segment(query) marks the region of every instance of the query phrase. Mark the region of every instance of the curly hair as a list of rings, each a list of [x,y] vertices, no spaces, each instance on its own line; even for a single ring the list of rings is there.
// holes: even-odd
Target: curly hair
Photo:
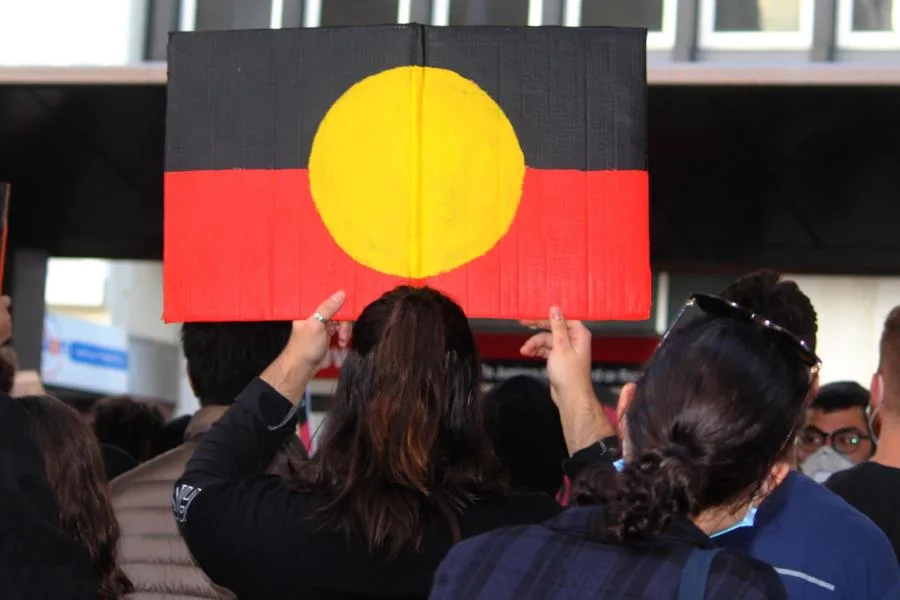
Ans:
[[[31,436],[43,454],[46,474],[59,508],[59,522],[64,533],[87,548],[91,558],[98,596],[102,600],[119,600],[132,591],[132,584],[116,563],[116,549],[120,532],[112,507],[99,444],[85,420],[73,409],[55,398],[47,396],[25,396],[17,400],[29,415]]]
[[[762,315],[793,333],[808,344],[811,350],[816,350],[818,325],[816,312],[808,296],[801,291],[797,283],[791,280],[783,280],[778,272],[771,270],[761,270],[741,277],[722,291],[720,297],[734,302],[755,313]]]

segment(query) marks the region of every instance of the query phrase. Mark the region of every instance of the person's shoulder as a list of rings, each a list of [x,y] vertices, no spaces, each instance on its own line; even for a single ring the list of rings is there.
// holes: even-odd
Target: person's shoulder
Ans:
[[[795,474],[793,482],[802,502],[797,507],[792,516],[798,516],[802,511],[807,517],[801,521],[806,524],[815,523],[823,527],[837,539],[842,539],[848,542],[852,539],[861,544],[888,542],[886,536],[872,521],[828,488],[815,482],[803,475]],[[860,549],[854,549],[855,553]]]
[[[750,555],[738,550],[722,548],[717,553],[711,566],[710,577],[724,580],[719,582],[719,586],[724,589],[745,589],[748,584],[755,592],[755,597],[770,599],[786,598],[784,586],[778,573],[771,565]]]
[[[557,516],[564,509],[551,497],[542,493],[523,493],[513,492],[507,494],[483,498],[476,501],[466,509],[464,515],[467,519],[485,522],[486,529],[523,524],[539,523]]]
[[[115,505],[140,487],[142,494],[148,493],[147,486],[161,490],[160,502],[167,505],[170,501],[172,489],[176,481],[183,474],[186,464],[197,444],[185,443],[142,464],[113,479],[110,483],[110,493]]]
[[[466,570],[468,565],[475,563],[494,566],[511,563],[517,563],[520,557],[540,554],[539,550],[550,544],[556,533],[541,525],[535,524],[524,524],[498,528],[464,539],[452,547],[442,562],[442,568],[445,572]]]
[[[890,479],[900,482],[900,469],[888,467],[870,462],[865,462],[846,470],[835,473],[825,483],[827,488],[843,496],[845,492],[868,486],[871,482]]]

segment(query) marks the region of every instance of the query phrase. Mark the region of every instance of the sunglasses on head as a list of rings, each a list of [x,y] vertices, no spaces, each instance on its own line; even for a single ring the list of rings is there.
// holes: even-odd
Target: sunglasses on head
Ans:
[[[792,346],[796,348],[800,361],[810,369],[810,378],[817,374],[821,365],[821,359],[813,352],[805,341],[790,331],[766,318],[751,311],[735,303],[716,296],[704,294],[693,294],[680,309],[669,328],[661,339],[659,345],[662,345],[670,334],[676,327],[689,308],[695,306],[707,316],[715,318],[728,318],[753,323],[774,334],[780,336]]]

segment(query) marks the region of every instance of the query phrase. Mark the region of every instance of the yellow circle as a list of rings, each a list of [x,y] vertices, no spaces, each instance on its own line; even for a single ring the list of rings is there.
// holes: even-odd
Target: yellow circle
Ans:
[[[475,83],[450,70],[428,67],[408,66],[387,70],[363,79],[344,93],[327,112],[313,140],[309,162],[310,186],[315,205],[336,243],[356,261],[385,274],[420,279],[452,270],[486,253],[508,232],[519,204],[525,169],[524,157],[514,129],[500,107]]]

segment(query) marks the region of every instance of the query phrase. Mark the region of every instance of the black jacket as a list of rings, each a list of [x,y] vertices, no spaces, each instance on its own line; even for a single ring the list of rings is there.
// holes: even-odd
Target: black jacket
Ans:
[[[0,395],[0,597],[4,600],[86,600],[96,598],[90,558],[86,548],[63,533],[59,527],[57,503],[46,477],[42,454],[30,437],[28,418],[16,401],[5,395]]]
[[[370,554],[358,539],[349,539],[342,533],[320,528],[311,518],[324,501],[320,496],[291,489],[281,478],[262,474],[293,430],[294,420],[286,419],[292,404],[261,380],[254,380],[203,439],[174,490],[173,507],[182,532],[195,559],[213,581],[234,591],[242,600],[301,598],[305,600],[324,598],[427,598],[435,569],[452,545],[451,535],[442,522],[436,520],[421,553],[405,552],[390,561],[383,553]],[[543,494],[517,494],[471,505],[462,513],[460,525],[464,537],[508,525],[541,522],[559,513],[560,509],[553,499]]]

